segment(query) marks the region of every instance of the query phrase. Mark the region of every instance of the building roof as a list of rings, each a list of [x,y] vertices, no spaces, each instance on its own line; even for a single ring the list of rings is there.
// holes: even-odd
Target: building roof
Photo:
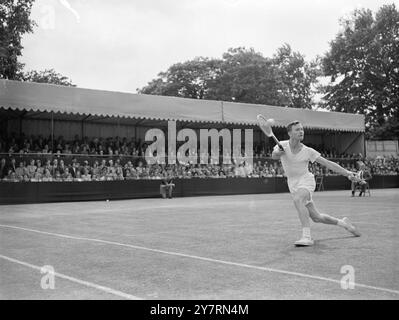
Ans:
[[[22,110],[35,113],[40,112],[54,113],[65,116],[71,115],[70,119],[74,119],[73,115],[101,117],[111,119],[115,117],[123,119],[170,120],[193,122],[246,125],[256,125],[256,115],[261,113],[267,117],[275,119],[276,126],[285,126],[293,120],[300,120],[306,128],[341,131],[364,132],[364,115],[333,112],[325,112],[274,106],[205,100],[116,92],[69,87],[47,84],[15,81],[0,79],[0,105],[3,109]]]

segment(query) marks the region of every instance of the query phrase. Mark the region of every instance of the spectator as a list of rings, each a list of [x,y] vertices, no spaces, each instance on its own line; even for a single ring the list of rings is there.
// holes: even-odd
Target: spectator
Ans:
[[[15,172],[17,176],[17,179],[18,177],[21,181],[23,178],[23,176],[27,173],[24,162],[21,161],[19,164],[20,165],[16,168]],[[21,177],[22,179],[20,179]]]
[[[33,182],[41,182],[42,180],[42,174],[39,172],[34,172],[32,177],[32,174],[30,177],[30,181]]]
[[[34,175],[36,171],[37,168],[35,164],[35,160],[33,159],[31,159],[30,163],[27,167],[27,172],[29,176],[30,177],[34,177]]]
[[[92,178],[89,172],[88,168],[84,168],[83,171],[82,180],[85,181],[91,181],[92,179]]]
[[[77,173],[79,170],[79,164],[76,159],[75,157],[72,161],[72,164],[68,171],[69,171],[70,175],[71,173],[72,178],[76,178],[77,174]]]
[[[42,151],[43,154],[49,154],[50,153],[48,144],[45,144],[45,145]]]
[[[117,167],[116,169],[115,176],[115,180],[124,180],[123,171],[122,167]]]
[[[17,168],[16,162],[15,158],[11,158],[10,163],[9,167],[8,165],[8,170],[10,170],[15,173]]]
[[[6,165],[6,159],[4,158],[3,157],[0,161],[0,179],[4,179],[7,175],[8,173],[8,169]]]
[[[8,171],[8,175],[4,178],[4,181],[14,182],[18,182],[20,181],[17,177],[15,171],[14,173],[11,169]]]
[[[358,175],[359,179],[362,179],[358,182],[356,182],[352,181],[351,186],[352,193],[352,197],[354,197],[356,188],[359,187],[360,191],[359,196],[363,196],[362,195],[366,190],[367,184],[368,186],[368,182],[372,177],[370,171],[368,170],[363,162],[359,161],[359,168]]]
[[[53,181],[59,182],[63,181],[62,175],[66,172],[65,171],[61,174],[59,170],[56,170]],[[49,171],[47,172],[51,172],[47,169],[46,168],[46,172]],[[66,169],[68,169],[67,167]]]
[[[80,170],[77,170],[76,172],[76,176],[72,179],[74,180],[72,181],[81,182],[83,181]]]
[[[36,172],[41,173],[39,174],[44,175],[45,169],[45,168],[41,166],[41,161],[40,159],[36,161],[37,166],[36,168]]]
[[[53,178],[49,169],[45,169],[44,174],[42,178],[42,181],[45,182],[52,182],[53,180]],[[59,175],[59,172],[57,169],[58,173]]]
[[[170,199],[172,199],[173,187],[174,189],[175,185],[171,176],[169,173],[165,173],[164,177],[161,182],[160,189],[160,191],[162,198],[166,199],[167,197]]]

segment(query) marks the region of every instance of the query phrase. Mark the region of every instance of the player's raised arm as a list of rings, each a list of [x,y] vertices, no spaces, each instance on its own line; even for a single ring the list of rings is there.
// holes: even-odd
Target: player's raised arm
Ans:
[[[351,172],[352,171],[347,170],[341,166],[334,162],[328,160],[320,156],[314,161],[335,172],[347,177],[351,180],[356,180],[356,176],[355,173]]]

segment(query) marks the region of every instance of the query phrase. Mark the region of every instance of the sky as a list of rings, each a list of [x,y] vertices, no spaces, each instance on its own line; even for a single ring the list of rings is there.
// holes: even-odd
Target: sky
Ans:
[[[21,61],[26,64],[25,70],[36,70],[53,69],[71,79],[77,87],[135,93],[137,88],[141,88],[174,63],[186,61],[200,56],[218,58],[231,47],[243,47],[252,48],[270,58],[283,43],[288,43],[294,50],[303,53],[308,61],[328,51],[330,42],[340,30],[339,20],[357,8],[369,8],[375,13],[382,5],[394,3],[399,7],[399,0],[278,0],[97,0],[35,0],[31,16],[37,23],[33,33],[24,35],[22,43],[24,47]]]

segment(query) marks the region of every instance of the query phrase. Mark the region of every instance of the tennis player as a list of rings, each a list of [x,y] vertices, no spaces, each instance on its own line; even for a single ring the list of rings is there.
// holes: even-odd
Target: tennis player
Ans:
[[[287,177],[288,186],[293,198],[294,204],[298,212],[300,221],[302,225],[302,238],[294,243],[297,246],[310,246],[314,244],[311,236],[310,227],[310,221],[309,217],[315,222],[340,226],[356,236],[361,236],[355,226],[350,222],[348,218],[339,219],[318,211],[312,199],[312,195],[316,186],[314,175],[308,169],[309,162],[316,162],[335,172],[347,177],[351,180],[356,180],[356,174],[345,169],[339,165],[324,158],[315,150],[301,143],[304,138],[304,130],[302,125],[299,121],[295,121],[286,126],[290,139],[285,141],[280,141],[284,151],[282,151],[276,144],[271,157],[276,160],[281,160],[283,168]]]

